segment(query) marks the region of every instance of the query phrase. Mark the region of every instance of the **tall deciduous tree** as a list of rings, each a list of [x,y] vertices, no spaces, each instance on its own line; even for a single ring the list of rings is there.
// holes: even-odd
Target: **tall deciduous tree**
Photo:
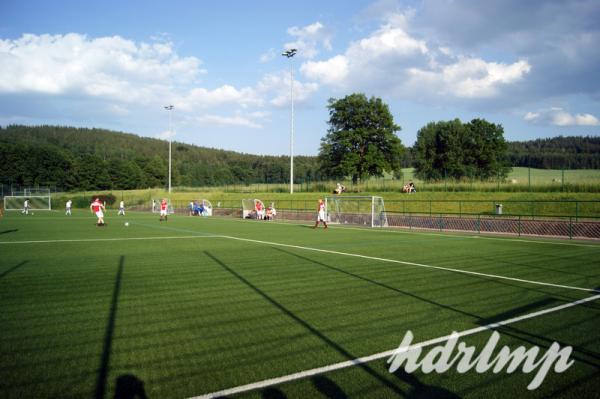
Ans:
[[[480,119],[475,119],[465,125],[457,119],[451,121],[432,122],[419,130],[414,148],[414,159],[415,173],[417,177],[428,180],[437,180],[447,177],[457,179],[464,177],[487,179],[493,177],[505,177],[508,172],[505,162],[507,146],[503,136],[503,127]]]
[[[393,172],[397,175],[401,172],[401,158],[404,148],[400,139],[394,134],[402,128],[395,124],[388,107],[381,99],[373,97],[369,99],[363,94],[354,94],[338,99],[330,99],[328,106],[330,116],[328,133],[321,141],[319,156],[321,164],[321,169],[325,174],[335,176],[351,176],[354,183],[368,176],[382,176],[384,171]]]

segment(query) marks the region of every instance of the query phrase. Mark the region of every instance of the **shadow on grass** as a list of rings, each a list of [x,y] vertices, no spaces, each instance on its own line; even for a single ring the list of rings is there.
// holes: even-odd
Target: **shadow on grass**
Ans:
[[[331,399],[347,399],[348,397],[346,394],[335,382],[324,376],[314,376],[311,380],[316,389],[324,396]]]
[[[0,274],[0,278],[4,278],[7,275],[15,271],[23,266],[29,262],[27,261],[23,261],[5,271]]]
[[[499,313],[491,317],[481,319],[476,323],[483,326],[490,324],[506,320],[522,315],[546,306],[547,305],[555,303],[557,300],[553,298],[546,298],[521,306],[511,309],[505,312]]]
[[[224,269],[262,297],[272,305],[307,330],[316,337],[349,360],[358,358],[349,352],[344,348],[326,336],[309,323],[299,317],[242,276],[228,266],[223,262],[208,251],[203,253]],[[380,382],[398,395],[405,395],[401,388],[380,374],[364,362],[356,365]]]
[[[144,382],[138,378],[134,375],[130,374],[126,374],[118,377],[116,381],[116,387],[115,392],[114,399],[147,399],[144,387]]]
[[[427,399],[431,398],[440,399],[458,399],[462,397],[450,391],[440,387],[424,384],[412,374],[408,373],[401,368],[394,373],[394,375],[404,382],[409,384],[411,388],[405,397],[411,399]]]
[[[363,281],[395,292],[402,295],[408,296],[413,298],[450,311],[459,313],[463,315],[479,319],[477,315],[446,305],[437,302],[409,292],[401,290],[397,288],[363,276],[349,272],[344,270],[294,253],[280,248],[271,248],[273,249],[298,258],[305,261],[313,264]]]
[[[105,333],[100,365],[98,372],[94,398],[97,399],[103,399],[106,392],[106,386],[109,369],[110,356],[113,338],[119,296],[123,269],[124,267],[124,256],[120,256],[119,263],[114,285],[108,320]]]
[[[12,229],[8,230],[0,231],[0,235],[5,234],[6,234],[19,231],[18,229]]]
[[[264,390],[263,390],[260,396],[264,399],[287,399],[287,397],[283,392],[276,388],[268,388]]]

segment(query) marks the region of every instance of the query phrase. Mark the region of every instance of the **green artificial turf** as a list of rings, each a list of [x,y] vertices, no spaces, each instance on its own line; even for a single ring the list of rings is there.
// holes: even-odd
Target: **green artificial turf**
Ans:
[[[187,398],[397,348],[408,329],[419,342],[590,297],[595,292],[540,285],[424,267],[428,265],[592,289],[600,286],[600,244],[581,242],[532,240],[338,227],[314,230],[305,225],[227,219],[174,216],[162,224],[155,215],[130,213],[125,218],[109,214],[106,228],[97,228],[90,212],[77,211],[69,218],[58,212],[37,212],[31,217],[9,212],[0,222],[0,398],[103,398],[124,397],[142,386],[148,398]],[[526,389],[533,375],[521,373],[458,373],[454,368],[444,374],[388,373],[386,359],[243,393],[243,397],[549,397],[595,397],[600,379],[600,303],[592,302],[499,328],[503,345],[548,348],[552,342],[573,346],[574,365],[563,374],[550,372],[542,386],[533,392]],[[483,332],[463,339],[481,349],[491,333]],[[372,257],[406,262],[395,263]]]

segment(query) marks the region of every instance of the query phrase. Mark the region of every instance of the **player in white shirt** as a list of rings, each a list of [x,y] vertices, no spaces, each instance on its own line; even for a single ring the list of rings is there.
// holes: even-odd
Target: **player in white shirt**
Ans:
[[[27,198],[24,202],[23,207],[23,209],[21,213],[24,214],[28,215],[29,211],[29,201]]]
[[[328,227],[326,222],[325,209],[325,205],[322,199],[319,199],[318,212],[317,219],[314,227],[312,228],[314,229],[318,227],[319,222],[323,223],[325,229],[329,228]]]
[[[70,216],[71,214],[72,202],[73,201],[69,199],[66,203],[66,212],[65,214]]]
[[[120,201],[118,215],[122,215],[125,216],[125,208],[124,201]]]

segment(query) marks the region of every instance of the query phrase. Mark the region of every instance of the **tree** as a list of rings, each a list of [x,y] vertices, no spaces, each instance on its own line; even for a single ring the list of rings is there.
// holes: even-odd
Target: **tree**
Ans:
[[[437,180],[447,177],[458,179],[465,177],[485,179],[499,176],[506,177],[508,170],[504,163],[506,155],[506,143],[503,136],[503,129],[501,125],[493,124],[481,119],[475,119],[465,125],[458,119],[449,121],[432,122],[419,130],[414,148],[414,158],[415,176],[427,180]]]
[[[400,140],[394,133],[402,128],[395,124],[388,107],[381,99],[372,97],[368,99],[364,94],[355,93],[338,100],[330,98],[328,106],[330,116],[328,133],[321,141],[319,156],[322,171],[327,175],[339,177],[351,176],[354,183],[368,176],[382,176],[384,171],[393,172],[397,175],[401,170],[401,159],[404,148]]]

